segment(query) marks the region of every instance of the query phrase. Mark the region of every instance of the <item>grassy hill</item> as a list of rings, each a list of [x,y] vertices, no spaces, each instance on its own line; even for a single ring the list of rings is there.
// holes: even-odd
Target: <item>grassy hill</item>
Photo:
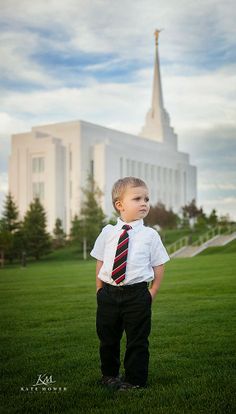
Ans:
[[[5,414],[23,413],[110,414],[142,413],[179,414],[219,413],[226,414],[236,412],[234,382],[235,346],[234,324],[235,300],[234,288],[235,280],[236,254],[229,252],[199,256],[191,259],[171,260],[166,266],[166,272],[161,289],[152,306],[152,332],[150,338],[150,354],[149,387],[145,390],[136,390],[121,394],[102,389],[97,383],[100,377],[98,347],[95,326],[96,303],[94,275],[96,261],[90,260],[86,262],[75,260],[73,251],[61,257],[59,250],[58,256],[39,263],[31,263],[25,269],[15,265],[0,271],[1,300],[0,302],[2,339],[1,344],[2,374],[0,387],[2,395],[1,412]],[[45,373],[51,375],[56,387],[67,388],[63,391],[30,392],[30,387],[36,383],[39,375]],[[122,341],[122,358],[125,350],[125,337]]]
[[[169,245],[186,236],[189,237],[190,235],[192,242],[193,242],[197,240],[200,236],[207,232],[207,228],[205,229],[197,230],[191,231],[191,230],[187,228],[185,229],[173,229],[163,230],[159,232],[162,239],[165,244],[165,245]]]
[[[236,240],[233,240],[233,241],[229,243],[224,246],[216,246],[207,248],[207,249],[200,253],[201,256],[203,256],[215,254],[236,254]]]

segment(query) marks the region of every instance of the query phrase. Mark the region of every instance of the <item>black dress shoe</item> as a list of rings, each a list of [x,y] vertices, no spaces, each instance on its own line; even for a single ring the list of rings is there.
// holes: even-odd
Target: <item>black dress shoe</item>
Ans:
[[[111,376],[103,376],[101,380],[101,384],[109,388],[114,389],[119,389],[120,385],[121,385],[121,381],[118,375],[117,377]]]
[[[123,391],[135,389],[139,389],[142,388],[138,385],[136,385],[126,382],[121,382],[119,387],[119,391]]]

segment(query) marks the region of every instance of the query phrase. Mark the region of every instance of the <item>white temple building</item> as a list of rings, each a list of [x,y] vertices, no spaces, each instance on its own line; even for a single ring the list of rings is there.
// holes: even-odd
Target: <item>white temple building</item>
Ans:
[[[101,201],[104,213],[109,217],[114,212],[111,200],[111,191],[113,183],[119,178],[132,175],[143,179],[147,184],[150,190],[150,201],[153,206],[158,202],[162,202],[167,208],[179,213],[182,206],[196,198],[197,192],[196,167],[189,164],[189,154],[178,151],[177,142],[177,136],[170,124],[170,118],[164,107],[160,73],[158,50],[158,39],[159,31],[156,31],[155,60],[151,108],[147,114],[145,124],[139,135],[133,135],[79,120],[46,125],[35,126],[29,132],[12,135],[12,141],[9,168],[9,190],[13,196],[22,219],[34,197],[39,197],[47,213],[48,231],[52,232],[57,218],[62,219],[64,230],[69,233],[72,219],[75,214],[79,214],[83,199],[83,193],[82,188],[86,188],[88,174],[91,173],[103,194]]]

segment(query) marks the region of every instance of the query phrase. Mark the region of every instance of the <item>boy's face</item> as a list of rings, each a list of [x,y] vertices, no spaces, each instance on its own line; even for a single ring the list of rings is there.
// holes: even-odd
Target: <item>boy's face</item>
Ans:
[[[116,202],[116,206],[120,213],[122,219],[126,222],[130,222],[136,220],[142,219],[146,217],[150,209],[148,189],[142,186],[140,187],[128,187],[124,193],[121,199]]]

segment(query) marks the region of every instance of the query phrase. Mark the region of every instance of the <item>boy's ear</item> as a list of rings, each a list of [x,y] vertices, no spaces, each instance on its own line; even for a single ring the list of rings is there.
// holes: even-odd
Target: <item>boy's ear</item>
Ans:
[[[118,199],[115,203],[115,205],[118,211],[119,209],[119,212],[122,208],[122,202],[119,200]]]

